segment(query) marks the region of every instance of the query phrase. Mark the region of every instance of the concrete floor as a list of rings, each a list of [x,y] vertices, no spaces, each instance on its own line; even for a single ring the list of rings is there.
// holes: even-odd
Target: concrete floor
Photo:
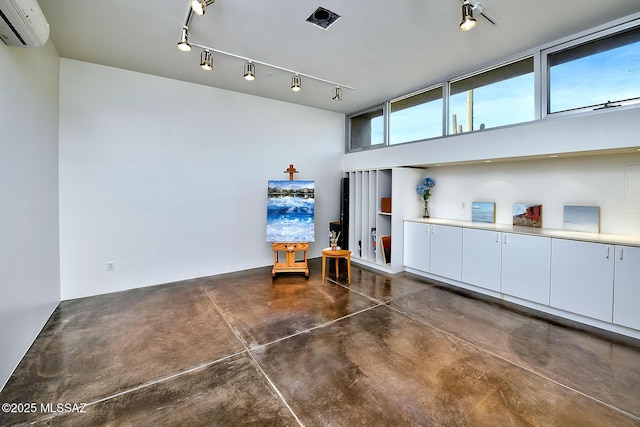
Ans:
[[[269,267],[62,302],[0,394],[0,403],[34,403],[15,413],[0,412],[0,425],[139,425],[230,426],[236,425],[375,426],[640,426],[640,349],[525,315],[456,293],[412,274],[382,275],[353,265],[351,286],[346,286],[346,276],[321,285],[320,259],[310,260],[311,279],[298,274],[281,274],[272,281]]]

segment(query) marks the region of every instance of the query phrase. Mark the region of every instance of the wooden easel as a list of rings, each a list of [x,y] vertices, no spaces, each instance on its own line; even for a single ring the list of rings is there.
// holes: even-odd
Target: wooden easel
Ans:
[[[305,273],[305,277],[309,277],[308,259],[307,257],[309,244],[306,242],[277,242],[272,244],[272,249],[274,253],[274,266],[272,270],[272,277],[275,277],[276,273],[281,272],[301,272]],[[293,181],[294,174],[298,172],[291,163],[288,168],[283,172],[289,174],[289,180]],[[303,261],[295,261],[297,251],[305,252]],[[285,262],[279,262],[278,254],[281,250],[286,252]]]

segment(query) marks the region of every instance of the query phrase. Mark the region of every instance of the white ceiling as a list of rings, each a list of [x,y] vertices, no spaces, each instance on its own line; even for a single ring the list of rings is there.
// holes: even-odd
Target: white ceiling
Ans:
[[[496,21],[496,27],[477,14],[478,26],[470,32],[461,32],[458,27],[461,20],[461,0],[270,0],[218,0],[208,7],[205,16],[194,16],[189,29],[192,42],[353,87],[352,91],[344,88],[342,102],[331,101],[334,86],[303,78],[301,92],[295,93],[290,90],[291,74],[257,65],[257,79],[251,83],[242,78],[244,60],[214,53],[215,71],[207,72],[199,68],[200,49],[195,48],[188,54],[175,48],[189,9],[187,0],[132,1],[128,0],[89,1],[85,0],[38,0],[51,28],[51,37],[61,57],[79,60],[276,99],[343,113],[348,113],[412,91],[446,78],[488,65],[520,52],[640,11],[640,0],[608,0],[593,2],[581,0],[481,0],[486,14]],[[323,30],[305,21],[320,5],[342,16],[330,29]]]

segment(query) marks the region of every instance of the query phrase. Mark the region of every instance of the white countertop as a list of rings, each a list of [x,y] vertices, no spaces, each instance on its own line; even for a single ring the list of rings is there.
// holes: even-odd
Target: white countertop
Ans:
[[[413,219],[404,219],[408,222],[413,222],[461,227],[474,229],[530,235],[545,237],[561,238],[575,240],[598,243],[609,244],[616,244],[640,247],[640,236],[636,235],[625,235],[594,233],[567,231],[556,229],[539,228],[501,224],[476,222],[459,220],[455,220],[432,218],[417,218]]]

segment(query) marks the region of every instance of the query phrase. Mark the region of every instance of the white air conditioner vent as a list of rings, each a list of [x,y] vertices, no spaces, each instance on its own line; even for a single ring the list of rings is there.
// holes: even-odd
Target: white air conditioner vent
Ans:
[[[49,25],[36,0],[0,0],[0,38],[6,44],[10,46],[31,47],[43,46],[48,41],[50,29]]]

